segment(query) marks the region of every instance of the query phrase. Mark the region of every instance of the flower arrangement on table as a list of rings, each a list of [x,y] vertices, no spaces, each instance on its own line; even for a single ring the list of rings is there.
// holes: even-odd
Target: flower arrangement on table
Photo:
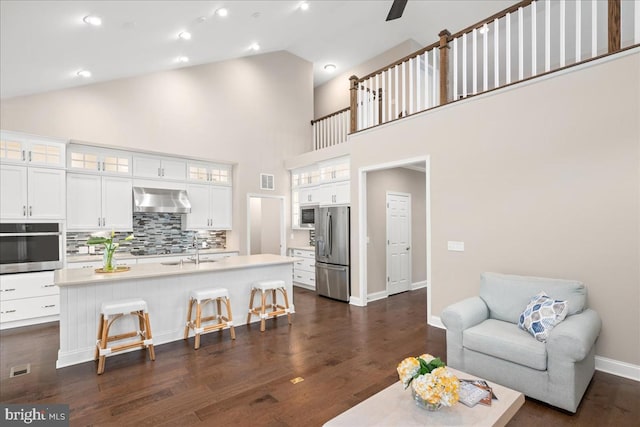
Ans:
[[[452,406],[458,402],[459,380],[448,370],[440,358],[436,358],[429,354],[424,354],[418,357],[408,357],[398,364],[397,369],[400,380],[406,388],[411,385],[413,398],[419,406],[429,410],[436,410],[443,406]]]
[[[92,234],[87,243],[87,245],[91,245],[104,244],[104,254],[103,259],[104,263],[103,268],[106,271],[114,271],[115,267],[113,261],[113,257],[114,253],[120,244],[114,241],[115,237],[115,231],[109,232],[101,232]],[[123,240],[128,241],[133,239],[135,235],[130,234]]]

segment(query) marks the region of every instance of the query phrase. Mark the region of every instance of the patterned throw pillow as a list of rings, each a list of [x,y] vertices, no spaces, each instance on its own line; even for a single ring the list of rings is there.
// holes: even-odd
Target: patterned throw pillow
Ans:
[[[541,292],[532,298],[520,317],[518,324],[519,328],[527,331],[539,341],[545,343],[551,330],[566,317],[568,310],[568,301],[555,300],[547,296],[545,292]]]

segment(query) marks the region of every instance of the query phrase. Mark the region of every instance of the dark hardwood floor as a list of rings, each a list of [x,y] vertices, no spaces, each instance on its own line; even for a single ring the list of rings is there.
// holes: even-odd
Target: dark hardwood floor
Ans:
[[[285,317],[267,322],[267,330],[261,334],[257,325],[236,327],[237,340],[231,341],[228,331],[203,335],[200,350],[193,350],[193,339],[156,346],[156,362],[147,361],[146,352],[138,351],[108,358],[104,375],[96,375],[96,364],[91,362],[56,370],[58,339],[57,323],[7,330],[0,333],[1,380],[0,399],[3,403],[65,403],[70,405],[72,426],[91,425],[182,426],[191,425],[318,426],[398,380],[395,365],[406,356],[427,353],[445,356],[445,331],[426,325],[426,293],[424,289],[405,293],[371,303],[365,309],[318,297],[314,293],[296,288],[294,297],[296,309],[292,327],[288,325]],[[572,415],[529,399],[511,422],[509,426],[632,426],[640,420],[640,385],[636,382],[597,371],[577,413]],[[31,374],[8,379],[10,367],[31,362]],[[305,381],[294,384],[289,380],[301,376]]]

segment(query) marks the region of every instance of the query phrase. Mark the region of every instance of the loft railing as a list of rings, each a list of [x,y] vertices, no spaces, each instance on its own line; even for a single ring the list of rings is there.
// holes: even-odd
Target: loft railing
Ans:
[[[314,128],[314,149],[319,149],[345,142],[348,134],[392,121],[454,101],[499,88],[620,51],[622,49],[640,45],[640,3],[636,1],[602,0],[524,0],[452,35],[446,30],[440,32],[438,41],[363,77],[351,76],[350,81],[350,107],[311,122]],[[346,116],[349,123],[346,130],[344,123]]]

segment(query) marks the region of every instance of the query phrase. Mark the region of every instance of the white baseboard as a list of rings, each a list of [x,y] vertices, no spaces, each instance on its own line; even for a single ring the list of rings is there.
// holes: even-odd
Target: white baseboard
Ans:
[[[428,286],[428,284],[427,280],[425,280],[421,281],[415,282],[411,284],[411,290],[414,290],[424,288]]]
[[[640,382],[640,366],[600,356],[595,356],[595,369],[604,372]]]
[[[599,371],[626,378],[640,382],[640,366],[596,355],[595,358],[595,369]],[[439,316],[431,316],[428,322],[430,326],[446,329]]]
[[[386,291],[375,292],[377,293],[372,293],[367,295],[367,301],[370,302],[386,298],[389,296],[388,291],[384,290]]]
[[[360,306],[362,307],[366,305],[366,303],[365,305],[360,297],[358,297],[350,296],[350,298],[349,302],[351,305]]]

